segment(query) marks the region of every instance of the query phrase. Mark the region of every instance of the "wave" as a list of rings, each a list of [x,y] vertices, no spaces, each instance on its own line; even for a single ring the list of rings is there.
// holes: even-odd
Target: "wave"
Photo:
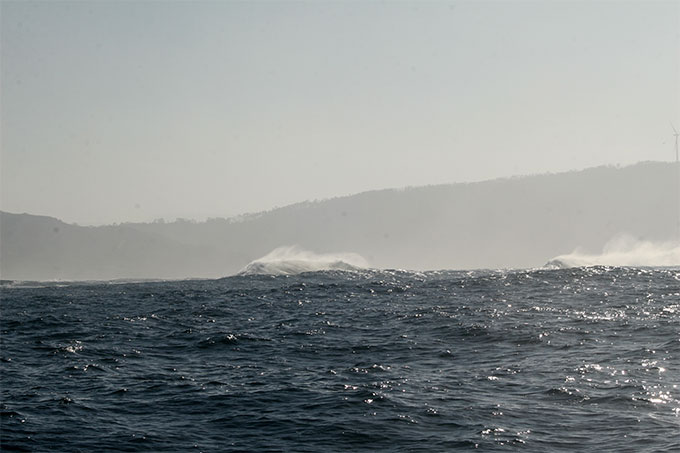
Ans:
[[[581,267],[602,265],[607,266],[646,267],[663,267],[680,266],[680,242],[658,242],[638,240],[629,235],[620,235],[609,241],[604,247],[601,254],[590,254],[577,249],[572,253],[555,257],[546,263],[545,268],[564,268]]]
[[[236,275],[292,275],[307,272],[329,271],[333,270],[350,271],[365,269],[367,265],[366,260],[358,254],[350,253],[337,253],[319,254],[309,251],[303,250],[296,246],[286,246],[277,248],[265,256],[253,261]]]

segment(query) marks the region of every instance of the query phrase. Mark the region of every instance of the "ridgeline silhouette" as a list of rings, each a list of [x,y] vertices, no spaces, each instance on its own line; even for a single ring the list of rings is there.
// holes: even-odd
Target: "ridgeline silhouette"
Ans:
[[[95,279],[220,277],[233,274],[280,246],[293,245],[318,253],[351,252],[363,256],[372,267],[418,269],[520,268],[541,266],[552,257],[572,252],[576,247],[598,253],[610,239],[621,233],[649,241],[669,241],[675,235],[676,171],[673,163],[646,162],[626,167],[598,167],[581,171],[493,180],[484,182],[374,191],[315,202],[304,202],[266,212],[229,219],[214,219],[204,222],[185,221],[123,224],[113,226],[85,227],[67,224],[54,218],[24,214],[0,213],[0,273],[3,279],[24,280],[88,280]]]

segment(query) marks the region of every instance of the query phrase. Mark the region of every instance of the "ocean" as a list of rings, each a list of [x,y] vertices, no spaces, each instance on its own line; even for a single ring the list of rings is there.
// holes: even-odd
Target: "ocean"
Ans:
[[[468,450],[680,452],[680,270],[674,268],[594,267],[565,269],[416,272],[360,269],[310,272],[293,275],[240,275],[216,280],[56,283],[4,282],[1,292],[0,394],[2,418],[0,444],[5,451],[84,452],[100,451],[209,452],[279,452],[376,451],[411,452]]]

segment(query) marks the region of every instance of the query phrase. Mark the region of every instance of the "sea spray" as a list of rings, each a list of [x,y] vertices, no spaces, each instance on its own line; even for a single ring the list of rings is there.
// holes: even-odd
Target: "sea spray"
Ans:
[[[313,272],[331,270],[339,270],[348,271],[357,270],[368,267],[366,260],[358,254],[352,253],[328,253],[320,254],[310,251],[304,250],[297,246],[283,246],[276,249],[264,256],[250,263],[237,274],[240,275],[255,275],[259,274],[276,275],[292,275],[307,272]]]
[[[557,256],[547,263],[545,267],[564,268],[601,265],[612,266],[634,266],[657,267],[680,266],[680,245],[676,242],[659,242],[640,240],[626,234],[622,234],[615,237],[605,244],[602,253],[598,254],[587,253],[578,248],[569,254]]]

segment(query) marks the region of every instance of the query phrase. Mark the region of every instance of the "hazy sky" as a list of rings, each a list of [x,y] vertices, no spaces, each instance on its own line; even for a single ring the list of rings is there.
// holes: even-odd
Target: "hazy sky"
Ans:
[[[1,2],[1,208],[6,211],[51,215],[72,223],[91,224],[181,217],[201,219],[257,211],[308,199],[325,198],[373,189],[463,181],[673,158],[671,122],[680,123],[680,2],[514,2],[57,2]]]

